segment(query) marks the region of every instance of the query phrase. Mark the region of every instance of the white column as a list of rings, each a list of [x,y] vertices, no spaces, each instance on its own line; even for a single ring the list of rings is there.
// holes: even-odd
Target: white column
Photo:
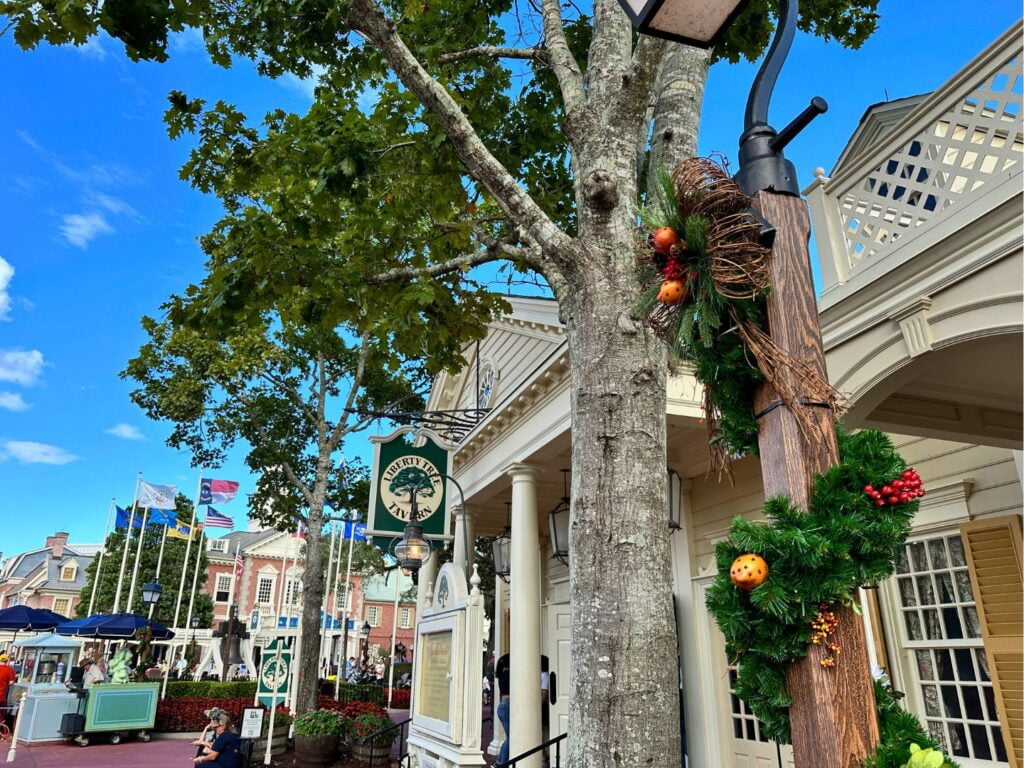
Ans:
[[[428,590],[428,586],[432,586],[436,578],[437,571],[438,551],[432,551],[432,553],[421,566],[417,578],[417,595],[416,618],[418,622],[424,611],[427,606],[426,596]],[[434,541],[430,543],[434,549],[439,549],[442,543]]]
[[[504,595],[505,584],[501,578],[496,576],[495,580],[494,601],[494,613],[491,626],[493,637],[494,662],[509,650],[503,646],[502,640],[504,630],[503,626],[504,606],[505,602]],[[493,728],[492,742],[487,748],[487,753],[493,756],[497,756],[505,737],[504,728],[497,716],[496,709],[500,699],[497,687],[497,678],[493,677],[491,681]]]
[[[459,505],[453,506],[454,532],[453,562],[467,574],[471,574],[475,556],[475,547],[474,540],[475,532],[474,515]]]
[[[505,471],[512,479],[511,537],[510,652],[510,757],[514,757],[542,743],[540,684],[540,566],[536,490],[537,468],[517,463]],[[541,768],[542,759],[539,753],[522,761],[518,768]]]

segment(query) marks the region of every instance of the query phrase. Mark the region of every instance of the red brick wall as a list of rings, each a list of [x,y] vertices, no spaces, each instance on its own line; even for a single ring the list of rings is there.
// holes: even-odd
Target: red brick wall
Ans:
[[[360,626],[367,618],[369,606],[378,606],[380,613],[379,626],[371,627],[369,638],[370,645],[379,645],[382,654],[386,655],[390,653],[392,625],[394,614],[394,601],[367,601],[362,608]],[[399,623],[396,627],[395,643],[404,643],[407,649],[406,658],[411,661],[415,635],[415,604],[405,604],[399,603],[399,612],[404,608],[408,608],[411,614],[409,623],[413,626],[403,629]]]

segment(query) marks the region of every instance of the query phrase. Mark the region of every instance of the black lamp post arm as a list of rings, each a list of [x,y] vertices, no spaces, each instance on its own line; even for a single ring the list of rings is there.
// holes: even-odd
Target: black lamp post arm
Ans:
[[[798,0],[780,0],[780,13],[776,31],[768,52],[759,69],[751,88],[746,107],[744,126],[745,133],[758,124],[765,125],[769,124],[769,106],[773,91],[784,63],[791,49],[795,35],[798,12]]]

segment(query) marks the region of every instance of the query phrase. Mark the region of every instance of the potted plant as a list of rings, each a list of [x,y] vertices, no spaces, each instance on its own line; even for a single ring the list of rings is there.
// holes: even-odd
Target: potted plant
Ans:
[[[353,758],[361,762],[370,762],[377,758],[389,756],[394,741],[399,731],[391,727],[395,724],[386,714],[374,712],[364,712],[347,721],[347,735]]]
[[[289,729],[293,722],[293,718],[288,708],[281,704],[277,709],[274,719],[274,729],[272,734],[268,734],[270,723],[270,717],[269,712],[264,716],[261,737],[254,743],[254,755],[262,757],[265,753],[268,736],[271,742],[271,755],[275,757],[282,755],[287,751],[287,745]]]
[[[295,747],[295,756],[298,764],[312,766],[327,766],[333,763],[337,757],[339,737],[343,728],[343,720],[336,711],[322,710],[309,710],[294,717]]]

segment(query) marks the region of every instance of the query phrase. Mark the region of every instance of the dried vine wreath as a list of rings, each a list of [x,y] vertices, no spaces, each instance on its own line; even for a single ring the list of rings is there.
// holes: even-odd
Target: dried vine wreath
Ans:
[[[809,439],[815,428],[805,409],[795,407],[798,397],[823,404],[839,416],[843,400],[810,364],[793,357],[773,342],[767,332],[763,301],[770,290],[769,262],[770,250],[762,244],[762,221],[751,212],[750,199],[730,177],[724,165],[710,158],[691,158],[680,163],[671,175],[660,171],[652,204],[640,214],[648,233],[637,248],[643,290],[637,311],[669,346],[672,358],[692,365],[696,376],[704,386],[704,411],[711,444],[711,471],[729,471],[729,457],[757,452],[757,422],[753,411],[754,389],[765,380],[772,385],[782,403],[789,407]]]

